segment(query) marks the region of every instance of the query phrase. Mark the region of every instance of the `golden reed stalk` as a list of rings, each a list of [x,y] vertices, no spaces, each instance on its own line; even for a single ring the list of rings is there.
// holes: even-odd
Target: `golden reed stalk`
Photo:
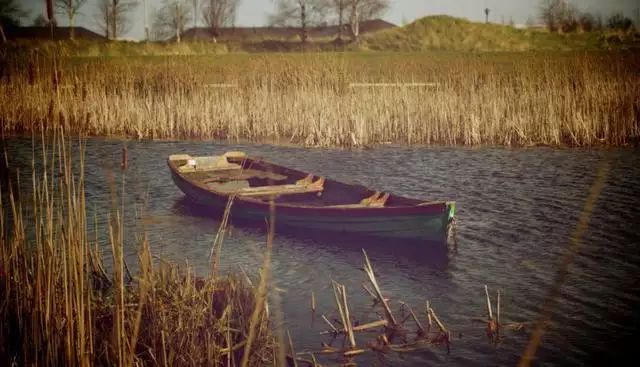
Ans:
[[[29,73],[23,61],[11,68],[11,76],[0,83],[0,115],[3,133],[26,133],[51,128],[52,123],[69,127],[69,133],[106,136],[121,136],[139,139],[214,139],[245,140],[309,146],[365,146],[389,143],[412,145],[487,145],[512,146],[547,145],[592,146],[597,145],[620,146],[635,143],[640,135],[640,78],[637,73],[640,58],[631,52],[603,53],[573,52],[569,53],[455,54],[379,54],[229,55],[189,57],[181,56],[158,59],[123,58],[75,60],[59,58],[55,71],[41,59],[33,62],[43,64],[36,72]],[[59,119],[54,122],[45,106],[50,102],[51,79],[59,80]],[[355,83],[387,83],[375,86],[363,86]],[[409,83],[434,83],[421,86]]]

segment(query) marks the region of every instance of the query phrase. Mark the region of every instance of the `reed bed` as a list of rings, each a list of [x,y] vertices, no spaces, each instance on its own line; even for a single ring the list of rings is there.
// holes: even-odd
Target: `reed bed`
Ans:
[[[368,146],[388,143],[408,145],[516,145],[623,146],[637,141],[640,131],[640,64],[634,52],[587,53],[441,54],[310,54],[233,55],[154,58],[73,59],[44,57],[34,52],[20,56],[4,55],[5,70],[0,83],[0,117],[4,134],[29,133],[51,128],[54,118],[70,132],[102,136],[119,136],[140,139],[224,139],[328,147]],[[427,86],[387,85],[355,87],[351,83],[435,83]]]
[[[445,319],[437,315],[430,300],[426,300],[422,310],[414,310],[408,303],[385,295],[367,254],[363,248],[364,263],[363,268],[368,281],[361,283],[362,288],[371,299],[371,311],[366,319],[356,319],[351,313],[345,286],[332,280],[332,285],[336,307],[332,313],[324,313],[320,315],[322,324],[327,328],[319,334],[330,337],[329,342],[322,342],[322,349],[292,352],[298,359],[313,365],[317,362],[317,358],[330,358],[343,365],[355,366],[361,356],[374,355],[384,363],[383,359],[388,356],[406,353],[418,353],[426,351],[434,351],[439,348],[446,349],[447,354],[451,353],[457,335],[461,338],[461,332],[447,328]],[[484,334],[481,338],[494,345],[502,344],[502,338],[509,333],[521,332],[535,326],[533,322],[509,322],[500,318],[501,306],[501,292],[497,290],[495,309],[491,302],[491,298],[487,285],[485,285],[486,305],[486,317],[470,317],[470,322],[484,324]],[[315,295],[312,291],[311,298],[312,319],[316,320]],[[549,322],[544,320],[539,323],[546,326]]]
[[[10,187],[2,187],[0,227],[0,364],[5,365],[116,365],[120,366],[147,365],[237,365],[242,361],[251,366],[272,364],[276,348],[264,302],[256,302],[256,292],[246,278],[216,276],[198,277],[189,269],[153,259],[145,233],[138,234],[138,244],[124,243],[122,220],[124,212],[118,201],[119,183],[111,182],[114,204],[108,229],[110,256],[102,256],[103,246],[89,236],[89,227],[93,225],[85,210],[83,159],[83,145],[78,154],[73,154],[60,129],[55,129],[51,140],[43,138],[43,152],[34,151],[31,190],[19,190],[16,181],[9,181]],[[139,274],[130,275],[123,253],[124,246],[138,246]],[[105,270],[105,257],[113,260],[112,272]],[[124,191],[125,154],[121,177]],[[251,333],[251,348],[244,348]]]

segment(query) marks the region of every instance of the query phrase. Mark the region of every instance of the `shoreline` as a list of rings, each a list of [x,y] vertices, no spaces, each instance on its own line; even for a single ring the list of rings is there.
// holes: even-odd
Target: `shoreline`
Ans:
[[[179,138],[137,138],[133,136],[117,135],[88,135],[81,132],[73,131],[66,136],[76,139],[129,143],[127,142],[146,143],[179,143],[183,142],[196,143],[211,143],[225,145],[266,145],[281,148],[295,148],[317,150],[361,151],[383,149],[461,149],[470,150],[493,149],[512,149],[516,150],[545,148],[559,150],[602,149],[606,150],[625,149],[635,149],[640,147],[640,137],[630,137],[628,142],[622,144],[594,143],[590,145],[550,144],[546,143],[516,144],[463,144],[433,143],[429,144],[419,143],[405,144],[407,143],[386,142],[369,144],[365,146],[306,146],[301,143],[292,143],[286,139],[280,140],[268,139],[252,140],[244,138],[238,139],[226,139],[192,138],[187,137]],[[42,137],[43,131],[37,130],[29,132],[3,132],[2,140],[15,139],[30,139],[34,136]],[[45,132],[44,137],[53,138],[53,135]]]

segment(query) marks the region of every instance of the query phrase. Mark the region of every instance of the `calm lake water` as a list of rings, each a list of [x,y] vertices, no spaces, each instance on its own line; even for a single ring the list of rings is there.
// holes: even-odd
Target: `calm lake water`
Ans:
[[[640,179],[640,155],[638,150],[602,150],[422,148],[385,148],[356,151],[296,148],[204,142],[129,142],[129,167],[126,178],[127,214],[127,261],[132,270],[137,269],[134,233],[141,230],[141,217],[147,218],[152,253],[194,266],[203,276],[208,270],[208,258],[219,221],[195,212],[172,182],[165,161],[171,153],[211,154],[240,149],[276,162],[348,182],[358,182],[374,188],[410,196],[457,200],[459,251],[433,259],[427,251],[406,248],[394,242],[368,249],[382,291],[390,296],[393,309],[399,310],[398,299],[410,304],[424,323],[424,303],[428,300],[444,324],[454,332],[451,355],[443,348],[386,358],[391,365],[516,365],[529,339],[531,333],[507,331],[499,347],[489,343],[484,334],[485,324],[471,320],[486,315],[485,284],[489,287],[495,308],[496,290],[502,291],[501,314],[502,322],[535,322],[583,207],[600,162],[607,156],[612,163],[604,190],[598,200],[590,224],[554,310],[551,327],[545,333],[537,353],[537,365],[588,365],[596,356],[620,363],[640,324],[638,313],[640,284],[636,276],[640,263],[638,223],[640,202],[635,192]],[[330,340],[317,333],[325,328],[318,314],[337,317],[331,279],[346,285],[352,314],[362,322],[372,321],[370,299],[360,287],[367,277],[361,269],[363,258],[359,248],[277,235],[272,252],[272,273],[280,292],[281,308],[272,300],[271,311],[282,310],[286,327],[290,330],[297,351],[321,349],[321,342]],[[89,139],[86,151],[86,188],[89,215],[97,214],[99,226],[106,226],[109,204],[109,188],[105,167],[114,167],[118,175],[123,141]],[[222,247],[222,271],[246,272],[254,279],[261,265],[266,236],[261,231],[235,228]],[[31,159],[31,140],[13,138],[3,142],[10,153],[11,166],[28,170]],[[310,298],[312,289],[316,296],[318,316],[312,325]],[[356,335],[356,340],[361,346],[371,335]]]

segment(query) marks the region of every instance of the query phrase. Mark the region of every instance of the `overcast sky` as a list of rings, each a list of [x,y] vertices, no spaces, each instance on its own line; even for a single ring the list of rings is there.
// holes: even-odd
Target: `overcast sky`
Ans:
[[[491,8],[490,21],[499,23],[504,18],[505,23],[511,19],[518,24],[524,24],[529,16],[535,16],[540,0],[389,0],[390,8],[381,18],[398,25],[429,15],[444,14],[459,17],[467,18],[473,21],[484,21],[484,8]],[[637,10],[640,6],[638,0],[573,0],[570,2],[582,10],[601,13],[604,17],[616,11],[622,12],[637,22]],[[260,26],[265,24],[267,15],[274,10],[273,0],[240,0],[241,4],[238,10],[236,25],[241,26]],[[81,9],[82,14],[76,22],[77,25],[96,31],[93,15],[96,11],[96,3],[100,0],[89,0]],[[142,39],[144,32],[143,0],[138,0],[140,4],[137,10],[132,15],[133,23],[130,31],[125,36],[131,38]],[[24,25],[31,24],[33,19],[39,14],[46,14],[46,0],[19,0],[30,13],[29,20],[23,20]],[[150,15],[152,10],[161,4],[163,0],[146,0]],[[64,15],[57,15],[58,24],[63,26],[69,23]],[[207,0],[198,0],[200,3]],[[201,26],[203,21],[198,21]]]

